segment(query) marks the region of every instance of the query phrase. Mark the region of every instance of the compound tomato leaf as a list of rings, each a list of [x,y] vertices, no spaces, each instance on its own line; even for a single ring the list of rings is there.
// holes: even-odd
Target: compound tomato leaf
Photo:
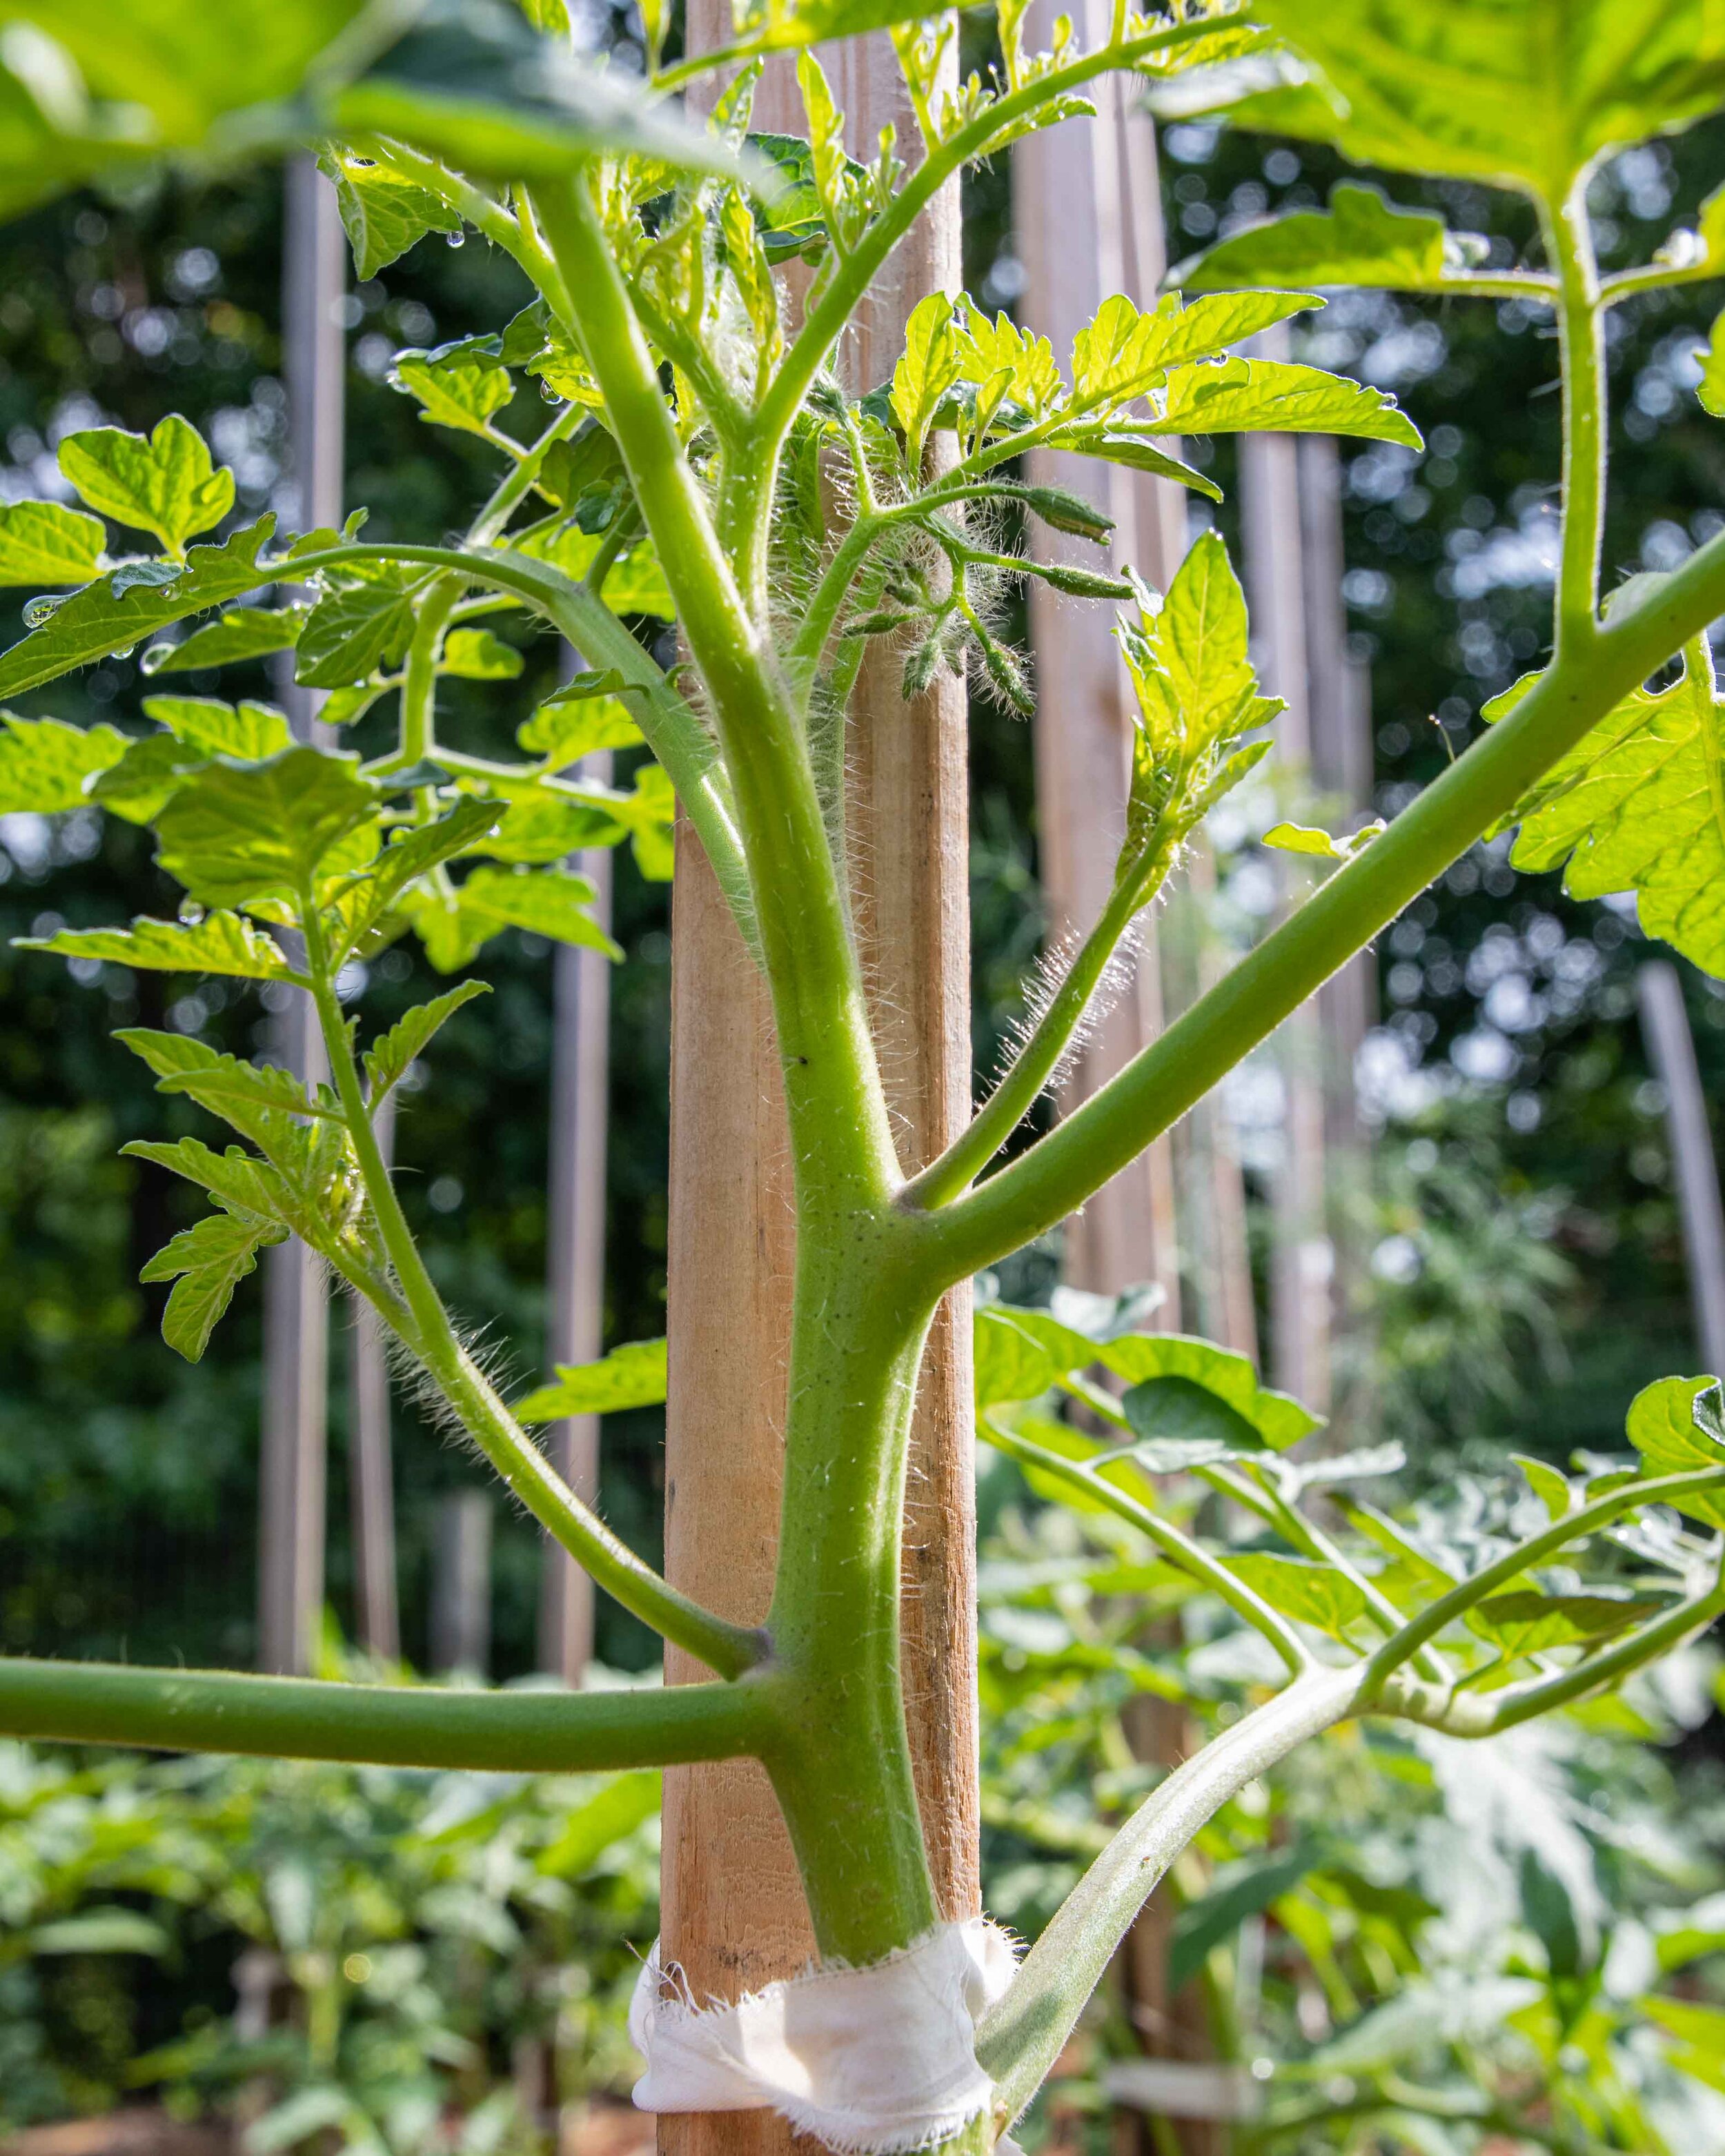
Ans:
[[[259,1249],[285,1240],[287,1229],[273,1222],[222,1211],[208,1216],[177,1235],[144,1266],[138,1277],[145,1283],[175,1281],[162,1320],[164,1342],[192,1363],[200,1360],[214,1326],[226,1312],[239,1282],[254,1270]]]
[[[236,706],[213,699],[157,696],[143,700],[144,715],[167,728],[179,742],[208,757],[224,756],[247,762],[261,761],[292,747],[294,737],[286,716],[274,706],[244,700]]]
[[[154,533],[177,560],[183,558],[187,540],[218,523],[234,506],[234,480],[230,469],[214,467],[208,445],[183,418],[172,413],[160,421],[148,438],[116,429],[94,429],[68,435],[59,445],[60,471],[87,504],[123,526]]]
[[[99,959],[128,967],[187,974],[206,973],[269,980],[295,978],[278,943],[250,921],[233,912],[215,911],[197,923],[166,922],[142,916],[126,929],[64,930],[45,938],[15,939],[14,947],[46,952],[73,958]]]
[[[202,902],[214,906],[237,906],[270,894],[297,891],[340,843],[374,821],[379,797],[360,773],[358,757],[298,745],[259,764],[211,763],[187,779],[157,819],[159,861]]]
[[[352,248],[357,274],[362,282],[373,278],[429,234],[459,234],[462,228],[462,218],[439,198],[381,158],[371,162],[340,148],[326,151],[319,158],[320,167],[334,186],[339,213]]]
[[[0,714],[6,732],[0,735],[0,814],[18,813],[52,814],[80,807],[88,798],[87,783],[122,760],[131,744],[131,738],[105,723],[85,730],[53,718],[26,719],[7,711]]]
[[[444,994],[414,1007],[365,1052],[364,1065],[372,1110],[397,1083],[449,1018],[468,1002],[490,991],[489,983],[475,979],[465,982]]]
[[[143,654],[140,670],[147,676],[208,668],[268,656],[295,646],[312,608],[307,604],[275,609],[254,607],[235,608],[175,644],[154,644]]]
[[[183,562],[141,565],[162,573],[146,582],[125,566],[66,598],[33,631],[0,657],[0,697],[38,686],[100,658],[129,650],[153,632],[187,616],[208,609],[273,580],[273,568],[259,563],[259,553],[275,530],[275,516],[268,513],[220,544],[193,547]]]
[[[0,506],[0,586],[38,588],[86,584],[102,572],[105,531],[100,520],[56,502],[28,501]]]

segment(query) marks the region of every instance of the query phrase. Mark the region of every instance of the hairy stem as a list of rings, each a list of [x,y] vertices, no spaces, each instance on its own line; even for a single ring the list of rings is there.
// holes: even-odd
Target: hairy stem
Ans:
[[[1556,644],[1558,654],[1584,652],[1596,634],[1606,465],[1603,311],[1583,179],[1556,212],[1545,213],[1547,248],[1560,281],[1558,316],[1563,365],[1563,530],[1556,614]]]
[[[764,1658],[767,1645],[759,1634],[728,1624],[680,1594],[625,1546],[566,1486],[542,1453],[527,1439],[461,1342],[425,1268],[401,1209],[363,1098],[347,1024],[334,992],[320,917],[309,891],[301,895],[309,973],[330,1067],[382,1240],[412,1320],[412,1333],[403,1337],[437,1383],[458,1419],[511,1490],[602,1587],[650,1626],[726,1676],[735,1677]],[[387,1321],[393,1322],[389,1307],[379,1306]]]
[[[1472,843],[1512,810],[1532,782],[1725,606],[1725,545],[1717,539],[1699,550],[1648,599],[1599,632],[1583,656],[1560,657],[1511,714],[1471,747],[1400,816],[1102,1089],[990,1178],[932,1215],[931,1249],[947,1283],[963,1278],[1055,1227],[1184,1113]]]

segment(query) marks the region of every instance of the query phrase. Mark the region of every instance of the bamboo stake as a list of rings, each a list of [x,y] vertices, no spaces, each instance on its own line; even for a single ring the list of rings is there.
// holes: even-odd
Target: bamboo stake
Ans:
[[[1331,1291],[1334,1251],[1327,1233],[1322,1035],[1315,1004],[1307,1004],[1281,1028],[1280,1040],[1285,1100],[1281,1163],[1271,1190],[1276,1234],[1271,1276],[1271,1358],[1276,1382],[1322,1412],[1330,1400]],[[1239,438],[1239,470],[1245,581],[1266,686],[1288,706],[1276,722],[1277,758],[1301,789],[1309,783],[1312,745],[1306,587],[1302,567],[1297,445],[1291,436],[1248,434]],[[1261,340],[1267,357],[1284,355],[1286,340],[1271,332]]]
[[[603,1352],[608,1070],[609,961],[600,952],[558,945],[554,961],[547,1360],[551,1366],[593,1360]],[[594,1652],[594,1601],[591,1579],[548,1536],[543,1539],[539,1636],[539,1666],[573,1688],[581,1686]],[[550,1455],[569,1486],[589,1506],[598,1502],[599,1418],[589,1415],[559,1421],[547,1432]],[[608,849],[588,849],[572,864],[595,886],[594,918],[609,927],[614,856]],[[613,763],[608,752],[586,759],[583,775],[608,783]]]
[[[1121,290],[1142,305],[1154,298],[1165,264],[1153,127],[1120,84],[1101,85],[1094,124],[1033,135],[1014,150],[1015,224],[1028,280],[1026,319],[1064,352],[1105,297]],[[1029,612],[1037,663],[1037,781],[1042,881],[1057,934],[1086,928],[1105,903],[1126,810],[1131,725],[1129,686],[1103,610],[1073,604],[1033,584]],[[1065,1272],[1070,1283],[1111,1295],[1146,1280],[1162,1286],[1165,1299],[1149,1322],[1178,1328],[1182,1316],[1172,1144],[1166,1138],[1096,1197],[1067,1229]],[[1153,585],[1165,590],[1185,548],[1185,507],[1178,490],[1118,467],[1048,456],[1034,461],[1033,476],[1086,493],[1114,520],[1116,563],[1132,562]],[[1184,2063],[1209,2050],[1200,1999],[1169,1994],[1166,1969],[1173,1910],[1165,1892],[1148,1903],[1122,1948],[1121,1975],[1129,2010],[1146,2050]],[[1155,928],[1147,924],[1132,983],[1072,1066],[1063,1096],[1069,1106],[1085,1099],[1162,1029],[1163,955]],[[1125,1716],[1127,1735],[1138,1757],[1176,1766],[1189,1748],[1192,1731],[1179,1707],[1144,1699]],[[1214,2156],[1205,2130],[1162,2119],[1154,2130],[1123,2109],[1116,2113],[1117,2144],[1135,2151],[1152,2129],[1188,2156]],[[1106,34],[1106,11],[1092,4],[1087,36]]]
[[[389,1376],[382,1323],[371,1304],[355,1299],[350,1340],[350,1507],[355,1576],[356,1629],[358,1643],[365,1652],[388,1661],[398,1661],[401,1652],[393,1492]],[[393,1156],[396,1101],[392,1091],[377,1108],[372,1124],[386,1162]]]
[[[1014,150],[1015,226],[1027,276],[1027,316],[1063,353],[1104,298],[1117,290],[1153,298],[1163,264],[1151,123],[1129,113],[1123,86],[1109,78],[1094,90],[1099,118],[1089,126],[1051,128],[1030,136]],[[1040,875],[1056,946],[1086,931],[1106,904],[1125,811],[1130,723],[1127,675],[1099,608],[1063,599],[1037,582],[1029,590],[1030,625],[1037,665],[1036,758]],[[1160,1285],[1166,1298],[1153,1323],[1178,1325],[1179,1291],[1171,1146],[1163,1139],[1096,1197],[1066,1228],[1065,1274],[1071,1283],[1110,1293],[1144,1281]],[[1114,555],[1163,589],[1183,549],[1183,511],[1156,482],[1115,465],[1045,454],[1030,458],[1033,478],[1086,495],[1115,521]],[[1131,983],[1070,1061],[1061,1097],[1069,1107],[1090,1096],[1161,1029],[1163,989],[1153,927],[1146,921]],[[1094,550],[1041,533],[1051,557],[1094,565]],[[1109,17],[1101,0],[1089,0],[1086,36],[1106,38]]]
[[[1652,1069],[1666,1091],[1667,1129],[1682,1226],[1696,1340],[1705,1370],[1725,1376],[1725,1217],[1707,1110],[1679,974],[1668,961],[1653,958],[1642,963],[1636,978],[1642,1026]]]
[[[679,828],[674,910],[665,1565],[672,1581],[732,1619],[757,1623],[767,1609],[776,1546],[793,1235],[783,1102],[764,993],[693,834]],[[860,690],[849,809],[858,864],[853,892],[906,1168],[945,1144],[969,1103],[963,690],[947,684],[906,711],[891,675],[880,674]],[[977,1815],[968,1330],[957,1310],[943,1314],[931,1348],[917,1421],[906,1547],[906,1685],[922,1799],[938,1891],[952,1914],[976,1907]],[[682,1964],[696,1994],[729,1997],[797,1969],[812,1953],[812,1937],[787,1837],[763,1774],[750,1762],[666,1773],[661,1919],[667,1956]],[[875,351],[841,356],[848,368],[897,355],[907,300],[957,276],[957,192],[875,287],[870,325]],[[880,126],[896,118],[901,143],[916,138],[889,44],[870,38],[823,56],[849,118],[852,147],[872,155]],[[793,2138],[769,2112],[666,2117],[659,2131],[665,2156],[778,2156]],[[774,65],[756,98],[756,126],[803,129],[788,68]],[[730,33],[721,0],[699,0],[690,10],[691,47],[710,46]],[[697,1672],[672,1652],[667,1679],[684,1681]]]
[[[304,1674],[311,1667],[323,1600],[326,1487],[327,1312],[321,1270],[304,1245],[293,1240],[270,1250],[266,1263],[263,1424],[259,1479],[259,1662],[271,1674]],[[346,284],[345,245],[333,190],[308,157],[290,162],[286,177],[284,283],[285,358],[291,449],[300,521],[305,526],[340,524],[342,498],[345,340],[338,309]],[[275,1052],[286,1067],[308,1080],[323,1075],[310,1007],[303,994],[293,991],[278,1016]],[[292,684],[290,654],[281,687],[291,724],[301,740],[316,737],[317,696]]]

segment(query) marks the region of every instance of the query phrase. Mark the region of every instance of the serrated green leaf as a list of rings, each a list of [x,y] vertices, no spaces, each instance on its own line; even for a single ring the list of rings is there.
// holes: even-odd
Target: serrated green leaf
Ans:
[[[1391,167],[1509,183],[1543,195],[1555,208],[1600,152],[1688,124],[1725,100],[1725,27],[1707,0],[1408,0],[1390,9],[1371,0],[1315,5],[1313,0],[1268,0],[1254,12],[1321,72],[1320,96],[1302,116],[1312,127],[1328,111],[1325,135],[1358,160]]]
[[[0,586],[39,588],[85,584],[102,572],[105,529],[99,520],[59,503],[28,501],[0,506]]]
[[[398,905],[409,887],[442,863],[455,857],[494,826],[504,811],[495,802],[468,798],[434,824],[393,834],[379,855],[336,904],[333,939],[340,956],[362,942]]]
[[[331,580],[302,628],[296,646],[295,680],[304,685],[336,689],[364,682],[377,670],[396,667],[404,656],[414,628],[414,593],[424,578],[388,563],[344,571]]]
[[[567,768],[596,752],[636,747],[643,742],[640,730],[624,704],[616,696],[559,696],[546,700],[517,732],[516,740],[521,748],[542,759],[553,769]]]
[[[1006,397],[1033,421],[1045,418],[1060,405],[1066,388],[1049,340],[1022,330],[1003,312],[990,319],[966,296],[961,323],[966,348],[965,378],[980,386],[1004,373],[1007,377]]]
[[[1264,833],[1262,844],[1273,850],[1333,861],[1346,862],[1387,828],[1381,819],[1374,819],[1339,839],[1323,829],[1286,821],[1274,825]]]
[[[270,937],[237,913],[216,911],[193,925],[139,918],[127,929],[64,930],[47,938],[16,939],[13,947],[152,970],[181,973],[206,973],[257,979],[291,979],[294,974],[278,944]]]
[[[0,714],[6,732],[0,735],[0,814],[24,813],[52,814],[82,806],[86,798],[86,782],[116,765],[126,754],[131,738],[108,725],[82,729],[54,719],[24,719],[7,711]]]
[[[1255,1426],[1227,1400],[1190,1377],[1171,1375],[1151,1377],[1131,1387],[1122,1399],[1122,1409],[1140,1441],[1133,1449],[1134,1457],[1152,1474],[1178,1473],[1194,1466],[1248,1456],[1263,1450],[1263,1440]]]
[[[1278,362],[1233,357],[1217,364],[1200,363],[1178,368],[1168,377],[1163,410],[1154,429],[1182,434],[1209,434],[1244,431],[1313,432],[1384,440],[1418,449],[1424,445],[1419,432],[1389,393],[1314,367]]]
[[[1333,1565],[1255,1551],[1231,1558],[1230,1570],[1281,1614],[1343,1640],[1350,1627],[1365,1617],[1368,1604],[1359,1584]]]
[[[238,905],[269,893],[298,891],[338,844],[375,819],[379,798],[360,774],[358,757],[298,745],[264,762],[243,767],[217,762],[193,775],[180,787],[157,819],[158,856],[162,866],[203,902],[216,906]]]
[[[1568,1480],[1560,1471],[1547,1462],[1532,1457],[1512,1454],[1512,1462],[1521,1469],[1532,1491],[1543,1506],[1551,1521],[1563,1517],[1571,1508],[1572,1495]]]
[[[1171,454],[1134,426],[1110,424],[1091,424],[1081,422],[1055,429],[1047,436],[1045,446],[1050,450],[1096,457],[1168,480],[1219,502],[1223,490],[1204,474]]]
[[[912,311],[906,327],[906,349],[894,369],[890,407],[906,441],[906,467],[913,473],[920,473],[927,434],[941,407],[962,374],[968,347],[951,299],[937,292],[924,298]]]
[[[136,1054],[159,1079],[158,1091],[187,1093],[201,1101],[206,1083],[218,1088],[226,1098],[246,1099],[259,1108],[298,1116],[332,1113],[322,1103],[313,1103],[300,1081],[286,1070],[273,1066],[258,1066],[221,1052],[192,1036],[141,1028],[119,1029],[114,1036]]]
[[[644,84],[617,69],[602,69],[577,56],[567,39],[538,36],[518,9],[495,0],[432,0],[362,78],[327,100],[328,131],[353,139],[388,136],[426,151],[468,175],[501,180],[555,180],[567,176],[578,161],[601,151],[636,151],[675,167],[741,178],[744,168],[730,145],[686,123]]]
[[[58,453],[60,470],[87,504],[123,526],[154,533],[177,559],[183,557],[187,540],[218,523],[234,506],[234,482],[231,470],[214,467],[208,445],[183,418],[172,413],[158,423],[149,438],[116,429],[100,429],[70,434],[62,441]]]
[[[157,696],[143,700],[144,714],[165,727],[180,742],[208,757],[225,756],[248,762],[263,761],[293,746],[293,733],[285,714],[272,706],[244,700],[237,707],[210,698]]]
[[[151,823],[187,777],[208,761],[205,752],[164,732],[132,741],[118,762],[91,780],[87,790],[92,801],[126,821],[140,824]]]
[[[44,622],[0,657],[0,697],[44,684],[100,658],[129,650],[149,634],[174,621],[221,603],[272,580],[269,569],[259,566],[259,555],[275,529],[275,516],[268,513],[221,544],[193,547],[183,567],[162,565],[172,573],[167,583],[154,585],[126,582],[124,571],[115,571],[64,601]]]
[[[432,1000],[411,1009],[364,1054],[364,1065],[373,1111],[449,1017],[474,998],[490,992],[489,983],[470,979]]]
[[[624,838],[625,826],[605,808],[543,787],[524,791],[511,800],[491,833],[475,839],[469,850],[499,861],[533,865],[549,865],[585,847],[615,844]]]
[[[259,1249],[285,1240],[287,1231],[275,1224],[218,1211],[177,1235],[141,1270],[140,1280],[145,1283],[175,1280],[162,1320],[164,1342],[192,1363],[200,1360],[216,1322],[225,1314],[239,1282],[254,1270]]]
[[[499,341],[493,338],[473,338],[431,351],[407,351],[398,354],[390,376],[391,385],[413,397],[421,404],[421,421],[490,438],[491,417],[513,398],[516,386],[510,372],[492,356]]]
[[[312,609],[307,605],[277,608],[237,608],[175,644],[154,644],[141,656],[141,670],[147,676],[213,667],[264,657],[294,646]]]
[[[557,1381],[527,1395],[513,1410],[517,1420],[528,1424],[664,1404],[667,1385],[667,1342],[662,1338],[621,1344],[599,1361],[583,1365],[557,1365]]]
[[[1246,286],[1302,289],[1326,285],[1436,293],[1475,273],[1488,255],[1490,244],[1476,234],[1450,234],[1439,215],[1397,208],[1372,188],[1344,181],[1333,187],[1327,212],[1301,211],[1250,228],[1192,257],[1169,273],[1168,281],[1188,291],[1205,292]]]
[[[634,542],[606,572],[602,594],[607,605],[619,616],[641,613],[670,621],[675,611],[660,565],[649,541]],[[598,555],[603,535],[584,533],[572,518],[558,517],[510,536],[510,550],[553,566],[576,582],[584,581]]]
[[[1601,1641],[1669,1606],[1665,1598],[1577,1594],[1548,1595],[1530,1589],[1490,1597],[1465,1613],[1468,1630],[1507,1656],[1519,1657],[1559,1648]]]
[[[556,870],[480,867],[450,893],[413,892],[403,906],[436,969],[448,973],[469,963],[485,942],[507,927],[516,927],[557,941],[599,950],[616,959],[621,952],[590,913],[594,886],[584,877]]]
[[[1178,293],[1168,293],[1149,311],[1142,311],[1123,295],[1111,295],[1076,337],[1072,355],[1073,408],[1090,412],[1117,409],[1159,386],[1174,367],[1211,357],[1304,309],[1323,305],[1315,295],[1260,292],[1216,294],[1185,305]]]
[[[280,1219],[280,1183],[271,1167],[234,1146],[219,1154],[195,1138],[187,1137],[174,1142],[132,1141],[120,1149],[124,1156],[151,1161],[203,1188],[225,1207],[263,1222]]]
[[[463,228],[460,216],[438,197],[392,167],[386,161],[369,162],[339,148],[326,150],[319,157],[320,166],[334,186],[340,214],[352,249],[357,275],[362,281],[369,280],[405,254],[419,239],[430,233],[458,234]]]
[[[1564,889],[1585,899],[1633,890],[1644,930],[1671,943],[1707,973],[1725,973],[1725,711],[1714,693],[1712,660],[1704,636],[1686,647],[1684,675],[1669,688],[1651,694],[1638,687],[1532,788],[1510,819],[1522,824],[1510,858],[1516,867],[1543,871],[1564,864]]]
[[[439,670],[459,678],[486,680],[511,680],[519,677],[525,668],[521,653],[485,629],[459,629],[450,631],[444,640]]]
[[[1641,1459],[1644,1473],[1654,1478],[1714,1468],[1725,1469],[1725,1400],[1716,1377],[1666,1378],[1644,1389],[1631,1404],[1626,1420],[1627,1435]],[[1725,1527],[1725,1486],[1722,1490],[1671,1499],[1676,1509],[1713,1527]]]

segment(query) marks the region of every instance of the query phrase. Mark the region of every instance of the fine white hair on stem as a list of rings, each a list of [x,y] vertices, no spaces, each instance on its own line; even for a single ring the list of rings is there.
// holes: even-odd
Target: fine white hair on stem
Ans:
[[[1132,983],[1142,950],[1143,933],[1135,921],[1117,942],[1091,996],[1038,1096],[1060,1090],[1070,1076],[1074,1064]],[[1083,940],[1076,930],[1047,941],[1026,983],[1024,1010],[1007,1027],[1007,1047],[996,1072],[995,1085],[1002,1083],[1037,1029],[1070,973]]]

